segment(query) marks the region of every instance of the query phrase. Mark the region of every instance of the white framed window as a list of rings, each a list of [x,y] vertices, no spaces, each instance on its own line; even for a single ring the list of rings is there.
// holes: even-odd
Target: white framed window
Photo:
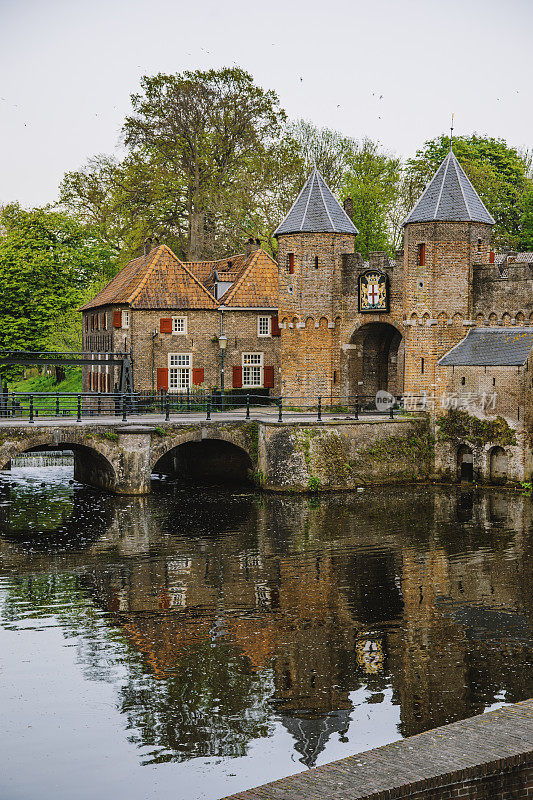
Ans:
[[[242,353],[242,362],[243,372],[242,383],[243,387],[261,387],[263,384],[263,353]]]
[[[259,316],[258,319],[258,337],[267,337],[271,336],[271,316]]]
[[[168,356],[169,378],[169,390],[180,391],[185,391],[191,386],[192,368],[192,354],[188,353],[170,353]]]
[[[122,313],[122,328],[129,328],[130,320],[130,314],[129,310],[123,310]]]
[[[187,317],[172,317],[172,334],[178,334],[183,335],[187,334]]]

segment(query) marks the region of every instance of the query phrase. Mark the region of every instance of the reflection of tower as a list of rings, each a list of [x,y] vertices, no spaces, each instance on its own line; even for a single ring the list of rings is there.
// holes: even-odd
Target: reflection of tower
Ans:
[[[315,167],[290,211],[275,232],[278,242],[279,288],[279,316],[282,331],[281,335],[283,394],[292,397],[322,394],[327,396],[340,390],[340,347],[339,342],[342,305],[341,267],[343,254],[354,252],[354,241],[358,232],[351,220],[335,198],[321,175]]]
[[[314,766],[318,757],[333,734],[338,733],[343,742],[350,726],[350,714],[347,709],[335,712],[331,712],[326,715],[308,717],[283,715],[281,719],[284,726],[295,739],[295,748],[302,756],[301,761],[308,767]]]
[[[472,275],[473,263],[489,263],[491,227],[494,222],[451,149],[404,223],[404,314],[408,327],[408,342],[405,365],[405,390],[416,394],[434,389],[439,393],[439,377],[436,361],[465,336],[472,321]]]

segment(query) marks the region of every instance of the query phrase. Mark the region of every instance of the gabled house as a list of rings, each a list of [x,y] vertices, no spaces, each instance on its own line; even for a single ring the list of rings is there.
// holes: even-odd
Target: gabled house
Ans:
[[[117,379],[111,368],[98,364],[98,352],[131,351],[133,359],[133,382],[136,391],[167,390],[173,392],[185,392],[193,387],[220,388],[224,365],[224,389],[245,388],[251,391],[267,389],[280,392],[280,354],[277,309],[277,264],[260,246],[259,241],[249,240],[244,253],[220,261],[183,263],[166,245],[145,246],[145,253],[127,264],[108,285],[80,309],[83,315],[83,349],[95,353],[95,366],[84,368],[83,391],[112,392]],[[220,344],[225,345],[223,359]]]

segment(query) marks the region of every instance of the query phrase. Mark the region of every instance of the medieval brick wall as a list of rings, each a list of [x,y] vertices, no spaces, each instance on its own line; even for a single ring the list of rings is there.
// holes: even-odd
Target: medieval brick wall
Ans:
[[[533,324],[533,272],[532,265],[526,263],[508,264],[504,272],[504,278],[497,265],[474,265],[473,276],[473,304],[474,316],[477,325],[514,324]]]
[[[282,330],[281,341],[281,358],[283,378],[282,394],[287,397],[333,397],[340,392],[340,310],[342,306],[342,255],[354,252],[354,236],[330,233],[302,233],[280,236],[278,242],[279,286],[279,317]]]
[[[415,395],[427,393],[440,395],[445,389],[446,377],[437,366],[438,359],[463,338],[473,321],[472,283],[473,279],[473,262],[489,264],[491,226],[479,223],[408,223],[404,235],[404,316],[408,330],[405,363],[405,391]],[[423,244],[425,257],[420,258],[420,248]]]

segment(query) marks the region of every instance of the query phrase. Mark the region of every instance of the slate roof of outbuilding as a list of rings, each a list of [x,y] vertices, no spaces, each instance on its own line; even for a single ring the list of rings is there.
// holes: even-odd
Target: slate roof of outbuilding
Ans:
[[[495,225],[495,221],[486,208],[457,159],[452,150],[450,150],[414,207],[403,222],[404,227],[407,223],[439,221],[448,222],[480,222]]]
[[[151,250],[149,254],[140,257],[128,263],[108,285],[79,310],[86,310],[110,304],[128,304],[132,308],[158,309],[183,308],[216,308],[218,304],[215,298],[187,267],[166,245],[161,245]]]
[[[533,328],[499,327],[477,327],[470,330],[465,338],[437,362],[442,366],[523,366],[530,355],[533,345]]]
[[[249,257],[246,267],[238,279],[220,299],[220,305],[236,308],[259,308],[270,309],[278,307],[278,263],[262,249],[258,249]]]
[[[315,233],[324,232],[331,232],[358,235],[358,230],[334,196],[319,171],[315,167],[306,182],[302,190],[285,218],[274,232],[274,236],[286,234],[305,232]]]

